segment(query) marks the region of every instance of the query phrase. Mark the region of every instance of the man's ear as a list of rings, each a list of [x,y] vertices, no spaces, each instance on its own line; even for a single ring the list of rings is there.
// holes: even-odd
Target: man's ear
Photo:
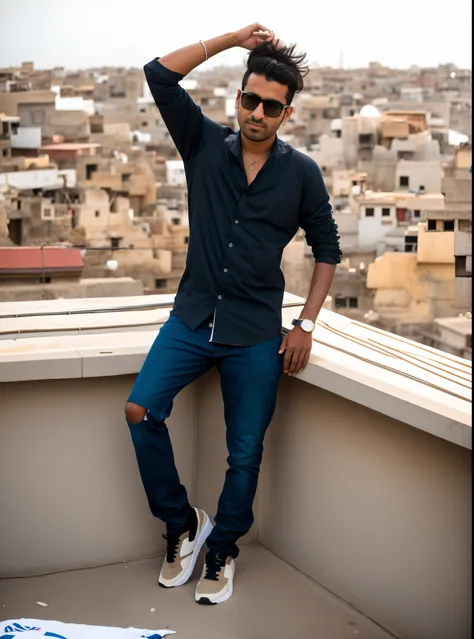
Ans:
[[[235,101],[235,108],[238,108],[239,104],[239,102],[241,94],[241,92],[240,88],[237,92],[236,98]]]
[[[283,121],[286,124],[291,117],[294,112],[294,108],[295,107],[291,106],[287,109],[286,110],[285,115]]]

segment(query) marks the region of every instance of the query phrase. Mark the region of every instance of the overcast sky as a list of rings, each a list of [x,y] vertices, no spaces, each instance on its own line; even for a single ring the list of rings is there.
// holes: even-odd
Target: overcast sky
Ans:
[[[253,0],[88,0],[0,0],[0,66],[19,65],[22,61],[33,60],[37,68],[61,66],[73,69],[104,65],[140,67],[152,58],[184,45],[237,29],[257,20],[275,31],[286,42],[295,42],[306,51],[311,62],[339,66],[341,52],[344,67],[366,66],[369,61],[376,60],[391,67],[435,66],[439,63],[452,62],[461,67],[471,67],[471,0],[448,0],[439,4],[422,0],[338,0],[318,1],[272,0],[259,3]],[[242,49],[235,49],[219,55],[207,64],[239,64],[245,55]]]

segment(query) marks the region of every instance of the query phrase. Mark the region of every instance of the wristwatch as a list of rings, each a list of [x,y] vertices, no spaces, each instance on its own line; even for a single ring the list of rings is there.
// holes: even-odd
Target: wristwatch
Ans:
[[[293,319],[292,324],[299,327],[304,331],[308,333],[312,333],[313,332],[315,328],[315,324],[312,320],[308,319]]]

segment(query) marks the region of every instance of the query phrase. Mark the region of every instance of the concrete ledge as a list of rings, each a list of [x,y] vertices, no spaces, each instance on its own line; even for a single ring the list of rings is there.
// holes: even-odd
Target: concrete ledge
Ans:
[[[13,353],[7,356],[0,354],[0,383],[37,380],[73,378],[82,378],[82,358],[80,354],[72,350],[65,351],[42,353],[34,353],[23,354]]]
[[[471,409],[471,362],[369,327],[323,309],[314,336],[315,341],[308,367],[298,378],[463,447],[472,448]],[[0,382],[9,382],[48,379],[101,377],[137,374],[162,324],[168,318],[169,310],[162,309],[121,311],[117,309],[136,304],[170,303],[170,296],[147,296],[140,298],[115,298],[100,300],[95,306],[90,299],[85,309],[107,309],[106,313],[75,315],[66,315],[40,317],[44,326],[56,326],[59,333],[46,337],[20,337],[0,341]],[[290,330],[292,319],[300,314],[302,299],[285,293],[283,316],[283,326]],[[83,300],[57,300],[54,309],[81,309]],[[12,303],[7,310],[12,314],[31,311],[32,307],[25,303],[20,307]],[[79,325],[79,332],[60,334],[71,321]],[[49,312],[45,301],[37,312]],[[35,318],[27,318],[28,329],[33,326]],[[16,320],[1,320],[13,326]]]

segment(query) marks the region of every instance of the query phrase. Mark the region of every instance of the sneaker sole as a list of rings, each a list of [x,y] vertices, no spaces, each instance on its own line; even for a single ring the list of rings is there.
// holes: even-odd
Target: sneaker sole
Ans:
[[[205,605],[216,605],[222,603],[223,603],[228,600],[232,596],[233,592],[233,587],[231,586],[228,592],[219,599],[215,601],[210,600],[208,597],[200,597],[198,600],[196,597],[196,601],[198,604]]]
[[[206,519],[198,538],[196,544],[189,566],[183,574],[177,577],[175,582],[162,583],[160,574],[158,582],[158,586],[165,588],[172,588],[184,585],[190,578],[194,570],[196,562],[203,545],[210,534],[212,532],[213,526],[209,518],[206,513]]]

